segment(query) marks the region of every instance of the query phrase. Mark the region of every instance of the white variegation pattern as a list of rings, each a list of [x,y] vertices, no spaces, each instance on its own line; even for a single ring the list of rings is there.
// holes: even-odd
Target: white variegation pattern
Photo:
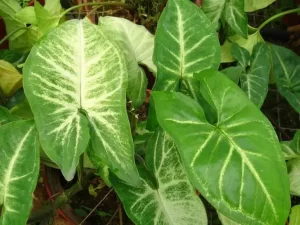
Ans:
[[[189,77],[194,73],[202,71],[206,69],[217,69],[220,62],[220,47],[217,35],[210,22],[202,10],[190,1],[174,0],[169,0],[166,7],[161,15],[155,37],[154,62],[158,69],[157,79],[155,86],[155,90],[175,90],[179,88],[180,80]]]
[[[197,196],[194,189],[189,182],[187,175],[181,163],[180,158],[174,143],[164,131],[158,130],[150,140],[147,146],[146,157],[146,163],[150,170],[157,180],[157,190],[149,184],[151,175],[144,167],[139,169],[143,182],[142,186],[138,188],[132,188],[113,179],[113,184],[125,207],[126,212],[137,225],[182,225],[207,224],[207,220],[205,210],[203,204]]]
[[[138,25],[130,21],[123,18],[111,17],[108,16],[104,17],[99,17],[100,22],[99,24],[101,29],[113,40],[119,45],[123,52],[126,56],[129,76],[128,80],[128,84],[127,93],[128,97],[132,102],[134,107],[137,108],[142,104],[146,97],[147,79],[143,68],[138,65],[141,64],[146,65],[152,72],[156,73],[156,67],[153,62],[152,58],[154,46],[154,37],[144,26]]]
[[[0,208],[2,205],[2,213],[0,217],[0,225],[25,225],[32,206],[32,194],[36,185],[39,172],[39,147],[38,138],[33,121],[16,121],[0,127],[0,156],[1,160],[0,169]]]
[[[219,25],[219,21],[222,15],[223,11],[226,1],[224,0],[205,0],[207,1],[203,1],[203,10],[207,16],[211,21],[215,28],[218,29]]]
[[[290,187],[290,191],[291,195],[298,196],[300,196],[300,158],[296,158],[288,161],[287,166],[289,171]]]
[[[207,100],[212,103],[216,110],[218,119],[216,124],[211,124],[206,121],[203,111],[197,102],[179,93],[152,93],[159,123],[171,136],[176,144],[191,181],[208,200],[224,215],[242,224],[259,224],[263,225],[284,224],[288,215],[290,204],[287,170],[280,149],[279,143],[271,124],[261,112],[247,98],[243,91],[222,74],[209,73],[198,75],[202,77],[200,90],[206,94]]]
[[[32,50],[24,67],[24,89],[34,115],[42,146],[46,153],[61,169],[63,174],[67,180],[71,180],[74,176],[80,155],[85,151],[88,145],[91,133],[93,147],[97,155],[122,179],[135,185],[138,181],[138,175],[134,163],[132,138],[126,112],[126,103],[127,71],[124,57],[119,48],[103,34],[99,27],[84,20],[71,20],[55,29],[37,45]]]

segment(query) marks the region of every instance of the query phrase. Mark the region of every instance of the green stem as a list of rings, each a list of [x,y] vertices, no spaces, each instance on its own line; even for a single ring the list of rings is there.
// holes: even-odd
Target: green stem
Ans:
[[[65,16],[65,15],[73,10],[86,6],[120,6],[124,8],[134,8],[134,7],[128,4],[117,2],[93,2],[91,3],[86,3],[77,5],[69,8],[63,12],[60,16],[61,17]]]
[[[295,8],[297,9],[288,10],[277,14],[271,17],[262,23],[258,28],[258,30],[260,30],[269,23],[276,19],[277,19],[284,16],[285,15],[294,13],[299,12],[300,12],[300,8]]]
[[[0,39],[0,46],[7,40],[12,36],[19,31],[23,29],[30,29],[27,27],[23,27],[19,28],[6,35],[1,41]]]

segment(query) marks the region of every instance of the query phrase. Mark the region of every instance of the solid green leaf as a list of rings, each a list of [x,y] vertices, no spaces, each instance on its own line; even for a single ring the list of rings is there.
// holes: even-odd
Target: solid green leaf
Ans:
[[[220,50],[218,37],[215,31],[212,27],[208,19],[201,9],[191,2],[187,0],[169,0],[159,20],[155,38],[154,54],[153,58],[158,70],[155,86],[155,90],[178,90],[182,79],[187,79],[192,76],[193,73],[212,68],[216,69],[219,67],[220,59]]]
[[[4,107],[0,106],[0,126],[13,121],[17,120],[19,119],[15,116],[11,115],[8,109]]]
[[[249,68],[246,67],[244,73],[243,71],[240,80],[241,85],[241,89],[244,90],[250,100],[259,108],[262,106],[267,95],[268,91],[269,75],[270,75],[271,65],[270,53],[268,45],[264,43],[259,43],[255,45],[252,53]]]
[[[172,139],[162,130],[158,130],[150,140],[147,146],[146,157],[146,163],[152,173],[156,178],[158,184],[156,189],[152,187],[153,185],[148,184],[149,178],[146,168],[139,168],[140,175],[143,182],[141,186],[133,188],[112,177],[111,181],[124,206],[127,215],[133,220],[136,225],[193,225],[197,224],[202,225],[208,224],[204,206],[189,181],[185,171],[180,161],[179,155]]]
[[[244,2],[241,0],[207,0],[203,1],[203,10],[216,28],[218,27],[219,21],[221,19],[231,28],[234,32],[244,37],[245,38],[247,38],[248,32],[248,21],[246,13],[244,11]]]
[[[231,80],[235,83],[238,84],[243,70],[245,70],[240,66],[237,66],[233,67],[229,67],[225,69],[224,68],[221,72],[224,74]]]
[[[300,205],[297,205],[292,207],[290,216],[289,225],[296,225],[300,224]]]
[[[17,2],[19,1],[13,0],[0,0],[0,16],[3,16],[4,14],[13,15],[18,12],[22,10],[22,9],[19,3]]]
[[[264,41],[259,31],[249,35],[247,39],[244,38],[239,35],[235,35],[230,37],[225,41],[221,47],[221,62],[223,63],[227,63],[234,62],[235,60],[232,55],[231,53],[232,43],[236,43],[240,46],[246,49],[252,54],[254,46],[258,43],[260,42],[264,42]]]
[[[262,9],[266,7],[276,1],[274,0],[244,0],[245,4],[245,11],[248,12],[252,12],[257,10]]]
[[[0,219],[0,225],[25,225],[30,213],[32,205],[32,200],[33,192],[36,186],[38,177],[40,164],[39,163],[39,147],[38,138],[33,121],[15,121],[0,127],[0,156],[1,160],[0,169],[0,207],[2,204],[2,211]]]
[[[300,159],[298,158],[294,159],[292,159],[287,162],[287,166],[289,171],[290,187],[290,192],[291,194],[296,196],[300,196]]]
[[[3,60],[8,62],[14,65],[15,66],[22,63],[26,60],[27,56],[28,55],[20,52],[19,52],[7,49],[1,49],[0,52],[0,60]]]
[[[34,116],[33,115],[31,108],[27,99],[24,100],[24,101],[16,105],[10,109],[10,113],[13,115],[17,116],[24,119],[33,119]]]
[[[300,57],[293,52],[293,51],[286,48],[280,46],[272,45],[273,66],[273,70],[276,80],[277,87],[281,95],[285,97],[291,106],[299,113],[300,113],[300,68],[299,66],[300,62]]]
[[[37,21],[34,8],[33,6],[29,6],[29,7],[22,8],[22,10],[17,13],[15,14],[17,15],[15,15],[18,20],[23,22],[27,24],[37,25]]]
[[[290,141],[285,141],[281,142],[281,146],[284,156],[285,160],[293,159],[296,158],[300,158],[300,131],[297,131],[294,136],[292,140]]]
[[[154,37],[144,26],[138,25],[128,20],[122,18],[112,17],[100,17],[100,27],[109,35],[111,39],[115,41],[123,51],[126,56],[129,73],[129,77],[127,93],[128,97],[132,102],[134,107],[137,108],[144,102],[146,95],[147,82],[147,78],[143,69],[143,68],[138,65],[141,64],[146,65],[151,71],[156,72],[156,67],[153,62],[152,58],[154,45]]]
[[[207,123],[203,110],[197,102],[180,93],[174,93],[152,92],[158,120],[163,129],[167,131],[175,142],[191,181],[204,197],[219,211],[227,217],[242,224],[262,224],[267,225],[284,224],[289,213],[290,203],[288,174],[275,131],[269,121],[247,97],[240,88],[222,74],[215,72],[204,72],[198,75],[201,80],[201,92],[207,101],[216,108],[218,120],[215,124]]]
[[[0,88],[5,96],[9,97],[13,95],[18,89],[22,87],[22,76],[14,66],[7,62],[3,60],[0,60]]]
[[[37,25],[40,31],[44,34],[51,30],[57,26],[58,26],[60,19],[60,15],[59,13],[55,13],[47,10],[45,6],[45,9],[37,0],[34,5],[34,8],[36,16],[37,21]]]
[[[71,20],[54,29],[33,48],[23,68],[24,84],[25,93],[33,112],[37,128],[39,132],[41,145],[46,153],[60,168],[67,181],[73,179],[81,154],[86,151],[91,136],[92,148],[105,164],[120,178],[133,185],[140,183],[134,160],[134,151],[129,122],[126,111],[126,89],[128,76],[124,56],[121,51],[98,27],[85,20]]]
[[[244,72],[249,64],[250,58],[250,54],[248,50],[240,46],[236,43],[233,43],[232,46],[231,51],[232,55],[238,62],[238,63],[244,70]]]
[[[63,10],[60,2],[62,1],[59,0],[46,0],[45,3],[45,4],[44,8],[53,15],[56,14],[56,15],[60,14],[62,10]]]

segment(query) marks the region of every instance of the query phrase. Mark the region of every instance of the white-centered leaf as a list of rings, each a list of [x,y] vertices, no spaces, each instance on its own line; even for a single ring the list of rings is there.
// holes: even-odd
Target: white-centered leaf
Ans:
[[[216,72],[207,71],[199,74],[201,85],[200,90],[207,101],[216,109],[218,119],[215,124],[208,123],[201,107],[197,102],[180,93],[152,92],[159,124],[168,132],[176,144],[191,181],[200,192],[219,211],[227,217],[241,224],[261,224],[265,225],[284,224],[288,215],[290,207],[289,182],[285,163],[275,131],[269,121],[247,97],[242,90],[225,76]]]
[[[208,18],[212,21],[213,25],[217,28],[219,27],[219,21],[220,19],[224,22],[236,33],[243,36],[245,38],[247,38],[248,32],[248,21],[246,13],[244,11],[244,1],[240,0],[207,0],[203,1],[203,10],[206,14]]]
[[[0,157],[1,161],[0,168],[0,207],[2,204],[2,210],[0,218],[0,225],[25,225],[31,210],[32,204],[32,195],[37,183],[37,180],[39,172],[39,147],[38,138],[33,121],[15,121],[0,127]]]
[[[61,169],[66,179],[71,180],[74,176],[80,155],[87,149],[91,133],[92,146],[96,153],[103,161],[117,176],[131,184],[137,184],[139,180],[134,160],[133,143],[126,111],[126,103],[127,71],[124,56],[119,48],[96,26],[84,20],[71,20],[56,28],[33,48],[24,66],[24,90],[33,112],[37,128],[39,132],[41,144],[46,153]]]
[[[207,224],[207,219],[204,206],[189,181],[185,171],[181,163],[180,158],[174,143],[170,137],[163,130],[157,130],[148,142],[146,154],[146,162],[151,172],[155,177],[157,181],[157,189],[151,182],[149,172],[145,167],[141,167],[139,171],[143,181],[142,185],[137,188],[133,188],[112,177],[112,183],[122,202],[129,217],[138,225],[203,225]]]
[[[158,69],[157,79],[155,85],[155,90],[178,90],[180,85],[181,80],[192,76],[193,73],[212,68],[216,69],[219,67],[220,59],[220,50],[218,37],[210,22],[201,9],[191,2],[187,0],[169,0],[160,18],[155,36],[154,61]]]
[[[249,64],[250,58],[250,54],[248,50],[240,46],[236,43],[232,43],[231,53],[234,58],[238,61],[238,65],[245,69],[243,70],[245,71]]]
[[[132,101],[135,108],[142,104],[146,97],[147,79],[144,70],[138,65],[140,64],[144,65],[148,67],[150,71],[156,73],[156,67],[153,62],[152,58],[154,46],[154,37],[144,26],[138,25],[128,20],[122,18],[112,17],[100,17],[100,27],[109,35],[111,39],[115,41],[126,55],[126,60],[128,67],[129,73],[127,94],[130,100]]]
[[[244,0],[245,6],[245,11],[248,12],[252,12],[257,10],[262,9],[266,7],[276,1],[274,0]]]
[[[291,106],[300,114],[300,91],[299,93],[300,87],[300,57],[293,52],[293,51],[286,48],[280,46],[272,45],[273,67],[273,72],[275,76],[276,80],[277,87],[281,95],[285,97]]]
[[[271,67],[270,51],[268,45],[265,43],[259,43],[255,45],[250,61],[250,66],[246,65],[244,72],[242,72],[240,79],[241,89],[244,90],[250,100],[259,108],[262,106],[266,97],[268,92],[268,88],[269,78]],[[238,47],[241,48],[243,47]]]

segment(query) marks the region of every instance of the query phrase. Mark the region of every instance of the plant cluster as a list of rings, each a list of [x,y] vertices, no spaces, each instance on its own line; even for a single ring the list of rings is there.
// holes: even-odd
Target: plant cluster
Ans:
[[[77,171],[79,185],[82,179],[82,169],[93,166],[104,181],[116,191],[124,206],[126,213],[135,224],[144,225],[183,225],[208,224],[205,208],[196,190],[217,210],[220,219],[224,225],[233,224],[284,225],[290,213],[291,202],[289,194],[300,195],[298,178],[300,168],[299,131],[292,140],[280,143],[272,125],[260,109],[267,95],[270,76],[274,78],[279,91],[296,111],[300,113],[299,68],[300,58],[288,49],[264,42],[259,31],[269,22],[281,16],[298,10],[291,10],[272,17],[256,29],[248,27],[246,12],[266,7],[274,1],[236,0],[221,1],[205,0],[201,8],[187,0],[169,0],[159,19],[155,36],[148,32],[144,27],[122,18],[112,17],[100,17],[98,25],[92,24],[88,19],[64,21],[64,14],[58,1],[47,1],[44,7],[35,1],[35,6],[22,8],[17,0],[0,0],[0,13],[6,24],[10,49],[26,52],[30,50],[29,55],[15,58],[6,53],[0,63],[0,86],[6,107],[0,107],[0,202],[1,210],[0,225],[26,225],[32,205],[32,194],[36,186],[41,162],[58,167],[67,181],[73,180]],[[141,124],[133,117],[128,117],[128,104],[130,113],[135,113],[146,97],[147,78],[141,65],[146,66],[157,78],[151,94],[147,122]],[[297,221],[300,211],[299,206],[293,208],[289,222]],[[21,104],[7,106],[17,99],[21,86],[24,90]],[[220,46],[218,30],[225,31],[226,41]],[[218,71],[222,62],[236,62],[230,67]],[[141,144],[147,148],[138,148]],[[30,39],[32,33],[36,38]]]

